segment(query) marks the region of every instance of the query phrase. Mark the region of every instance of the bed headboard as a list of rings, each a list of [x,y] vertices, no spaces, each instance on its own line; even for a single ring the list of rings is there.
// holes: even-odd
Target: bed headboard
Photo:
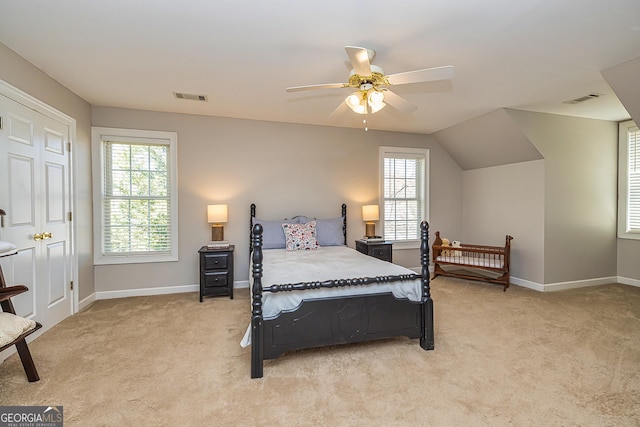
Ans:
[[[251,254],[253,242],[252,236],[253,234],[254,218],[256,217],[256,205],[252,203],[250,206],[250,226],[249,231],[250,245],[249,243],[250,252]],[[341,214],[343,221],[343,227],[344,245],[347,245],[347,227],[346,218],[347,206],[344,202],[341,206]],[[291,218],[296,218],[300,216],[295,216]]]

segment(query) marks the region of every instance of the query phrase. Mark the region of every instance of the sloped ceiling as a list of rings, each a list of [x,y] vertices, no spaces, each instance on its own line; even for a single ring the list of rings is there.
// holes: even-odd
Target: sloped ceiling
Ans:
[[[640,124],[640,57],[611,68],[604,70],[602,74],[616,94],[636,124]]]
[[[367,120],[371,129],[429,134],[501,108],[508,108],[619,121],[629,115],[599,72],[640,56],[640,0],[439,0],[383,0],[265,1],[191,0],[169,1],[137,0],[0,0],[0,42],[93,105],[295,123],[362,128],[362,117],[352,112],[331,116],[349,92],[346,88],[292,93],[284,92],[287,86],[346,82],[350,70],[344,48],[348,44],[376,50],[375,62],[388,74],[451,64],[457,69],[454,80],[393,86],[395,91],[419,108],[411,114],[402,114],[389,106]],[[174,98],[173,91],[208,96],[207,103]],[[600,98],[572,106],[562,102],[592,93],[604,94]]]
[[[511,118],[503,108],[481,116],[450,127],[444,130],[437,132],[433,135],[436,139],[463,170],[468,170],[542,159],[542,156]]]

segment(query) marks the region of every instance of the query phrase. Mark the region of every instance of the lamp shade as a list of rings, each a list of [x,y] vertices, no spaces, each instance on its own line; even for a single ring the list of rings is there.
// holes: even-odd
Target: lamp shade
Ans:
[[[379,220],[379,209],[378,205],[366,205],[362,206],[362,213],[363,221],[375,221]]]
[[[207,207],[208,223],[223,223],[227,222],[228,218],[228,212],[227,205],[208,205]]]

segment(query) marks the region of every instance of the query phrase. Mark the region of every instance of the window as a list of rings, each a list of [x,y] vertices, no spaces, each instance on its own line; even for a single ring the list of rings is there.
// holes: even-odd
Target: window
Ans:
[[[381,175],[382,223],[383,235],[386,240],[397,242],[410,242],[406,247],[413,247],[420,242],[420,224],[422,220],[427,219],[427,184],[428,150],[393,147],[380,147]]]
[[[632,239],[640,239],[640,131],[637,125],[632,121],[628,121],[619,124],[619,165],[618,224],[618,237]]]
[[[92,132],[94,199],[94,264],[110,264],[178,261],[177,242],[177,134],[170,132],[148,131],[93,127]]]

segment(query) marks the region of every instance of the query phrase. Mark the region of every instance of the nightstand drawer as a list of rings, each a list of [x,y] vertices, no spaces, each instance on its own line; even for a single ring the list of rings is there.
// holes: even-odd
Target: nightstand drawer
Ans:
[[[374,246],[369,246],[369,254],[374,257],[383,260],[391,262],[392,256],[392,248],[388,245],[378,245]]]
[[[222,254],[208,253],[204,255],[204,266],[203,264],[205,270],[220,269],[227,269],[228,261],[228,254],[224,253]]]
[[[204,288],[217,287],[224,287],[228,286],[228,279],[229,277],[228,272],[224,271],[222,272],[208,271],[204,273]]]
[[[368,242],[361,240],[356,240],[356,250],[362,253],[375,258],[385,261],[392,262],[392,243],[387,241],[377,242]]]

